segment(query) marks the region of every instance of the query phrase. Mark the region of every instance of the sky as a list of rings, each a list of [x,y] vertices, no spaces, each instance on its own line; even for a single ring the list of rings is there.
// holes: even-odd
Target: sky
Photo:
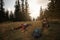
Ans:
[[[47,8],[47,4],[50,2],[47,0],[28,0],[29,7],[29,11],[31,14],[29,15],[33,18],[37,18],[39,16],[40,12],[39,13],[40,9],[41,5],[43,9]],[[4,0],[4,8],[7,10],[11,11],[11,9],[14,13],[14,9],[15,1],[17,0]]]

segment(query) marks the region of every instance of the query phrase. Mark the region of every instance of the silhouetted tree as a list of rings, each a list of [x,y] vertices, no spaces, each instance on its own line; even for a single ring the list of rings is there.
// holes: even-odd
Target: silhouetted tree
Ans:
[[[20,16],[20,12],[21,14],[20,9],[20,5],[19,0],[16,0],[15,9],[15,17],[16,19],[14,20],[19,21],[21,19]]]
[[[35,18],[33,18],[33,21],[35,21]]]
[[[56,15],[55,15],[59,20],[60,18],[60,0],[55,0],[55,11]]]
[[[46,13],[47,17],[55,19],[58,18],[59,20],[60,14],[60,4],[59,6],[60,0],[49,0],[51,1],[48,5],[48,9],[47,13],[48,11],[47,15]]]
[[[54,0],[50,0],[52,1],[48,4],[48,13],[49,11],[48,15],[51,19],[52,18],[54,17],[56,13],[54,13],[55,11],[55,4]]]
[[[21,0],[22,4],[21,3],[22,7],[22,12],[24,12],[24,0]]]
[[[13,13],[11,10],[10,15],[10,21],[13,21],[14,20]]]
[[[5,19],[5,14],[3,6],[4,4],[3,0],[0,0],[0,22],[3,22]]]
[[[44,15],[43,10],[41,5],[40,12],[40,19],[42,19]]]
[[[25,0],[21,0],[21,4],[19,0],[16,1],[15,10],[15,15],[16,21],[25,21],[30,20],[29,17],[30,19],[28,12],[28,8],[27,10],[28,7],[27,0],[23,1]],[[24,3],[25,3],[25,4],[24,5]]]
[[[38,20],[42,20],[42,19],[44,15],[43,14],[43,10],[41,5],[40,10],[40,14],[38,18],[36,19]]]
[[[29,4],[28,6],[28,2],[29,1],[25,0],[25,13],[26,21],[30,21],[31,19],[29,15],[28,8]]]
[[[24,1],[25,0],[21,0],[22,4],[21,3],[22,8],[22,12],[23,16],[22,14],[23,21],[26,21],[26,18],[25,13],[26,15],[25,10],[25,4],[24,4],[26,0]]]
[[[7,22],[9,20],[9,16],[7,15],[9,15],[9,11],[7,10],[5,13],[5,17]]]

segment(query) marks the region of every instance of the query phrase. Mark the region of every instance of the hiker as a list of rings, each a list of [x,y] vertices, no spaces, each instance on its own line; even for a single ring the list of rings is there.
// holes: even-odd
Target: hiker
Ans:
[[[48,28],[49,26],[48,22],[46,18],[44,18],[42,22],[42,27],[44,28]]]
[[[32,35],[34,38],[35,39],[39,39],[40,38],[42,34],[41,35],[41,30],[37,28],[33,31]]]

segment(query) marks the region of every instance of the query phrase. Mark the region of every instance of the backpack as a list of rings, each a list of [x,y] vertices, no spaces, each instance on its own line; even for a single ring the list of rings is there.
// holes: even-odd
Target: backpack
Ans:
[[[41,30],[40,29],[36,29],[32,32],[34,33],[32,34],[34,38],[40,38],[41,36]]]

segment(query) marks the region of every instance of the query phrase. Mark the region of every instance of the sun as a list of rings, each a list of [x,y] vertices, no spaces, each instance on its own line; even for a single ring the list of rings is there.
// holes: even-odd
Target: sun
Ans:
[[[47,9],[48,6],[47,6],[50,1],[46,0],[28,0],[29,6],[29,11],[31,14],[29,15],[33,18],[37,19],[38,16],[40,16],[40,6],[41,8],[41,5],[43,10]]]
[[[31,17],[36,19],[39,15],[40,7],[40,5],[38,5],[36,0],[28,0],[29,6],[29,11],[31,14],[30,15]]]
[[[11,11],[11,8],[8,8],[8,11]]]

